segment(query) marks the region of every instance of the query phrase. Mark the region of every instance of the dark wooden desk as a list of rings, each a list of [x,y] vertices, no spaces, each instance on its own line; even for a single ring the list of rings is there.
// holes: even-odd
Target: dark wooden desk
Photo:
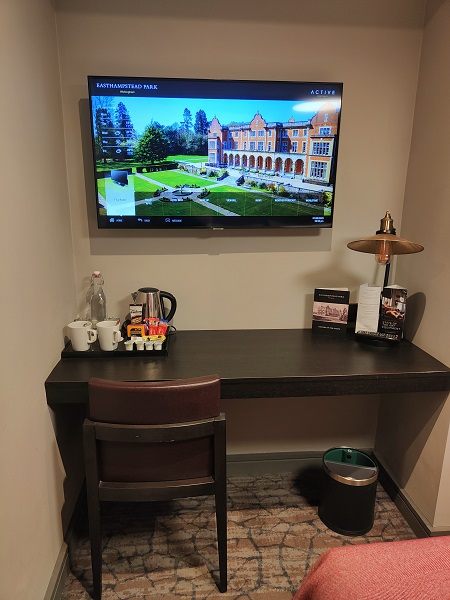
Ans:
[[[45,381],[47,401],[50,406],[68,403],[85,403],[87,399],[87,382],[92,376],[116,380],[148,381],[177,379],[216,373],[222,378],[222,398],[258,398],[310,396],[332,396],[407,392],[450,391],[450,369],[410,342],[404,341],[394,346],[386,347],[372,346],[356,341],[351,334],[344,338],[316,335],[309,330],[288,330],[276,331],[250,330],[240,331],[225,330],[221,331],[178,331],[170,340],[168,356],[150,356],[112,357],[106,352],[104,358],[62,358]]]

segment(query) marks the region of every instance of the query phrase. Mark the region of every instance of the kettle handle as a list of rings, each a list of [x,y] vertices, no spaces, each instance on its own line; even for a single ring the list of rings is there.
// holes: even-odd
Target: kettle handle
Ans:
[[[176,311],[177,306],[177,302],[175,298],[171,293],[164,291],[160,291],[161,304],[163,305],[162,299],[164,298],[168,299],[170,303],[170,307],[169,312],[164,318],[168,321],[170,321],[173,317]]]

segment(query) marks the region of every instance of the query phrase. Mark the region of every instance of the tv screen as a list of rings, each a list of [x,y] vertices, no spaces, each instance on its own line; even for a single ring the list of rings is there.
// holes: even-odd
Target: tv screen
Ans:
[[[271,81],[89,76],[88,81],[95,175],[98,227],[103,228],[213,228],[332,227],[342,94],[343,84],[337,83]]]

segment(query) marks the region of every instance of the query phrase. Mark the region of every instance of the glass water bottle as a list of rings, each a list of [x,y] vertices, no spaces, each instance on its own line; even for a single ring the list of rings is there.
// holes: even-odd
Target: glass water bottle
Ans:
[[[94,329],[97,323],[106,319],[106,297],[103,288],[104,280],[102,274],[98,271],[94,271],[91,276],[91,283],[86,297],[87,309],[87,320],[91,321]]]

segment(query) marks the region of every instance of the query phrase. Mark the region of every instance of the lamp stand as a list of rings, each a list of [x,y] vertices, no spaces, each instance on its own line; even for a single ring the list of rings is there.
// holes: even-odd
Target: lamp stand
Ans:
[[[388,286],[390,270],[390,262],[388,262],[385,266],[385,273],[384,278],[383,289]]]

